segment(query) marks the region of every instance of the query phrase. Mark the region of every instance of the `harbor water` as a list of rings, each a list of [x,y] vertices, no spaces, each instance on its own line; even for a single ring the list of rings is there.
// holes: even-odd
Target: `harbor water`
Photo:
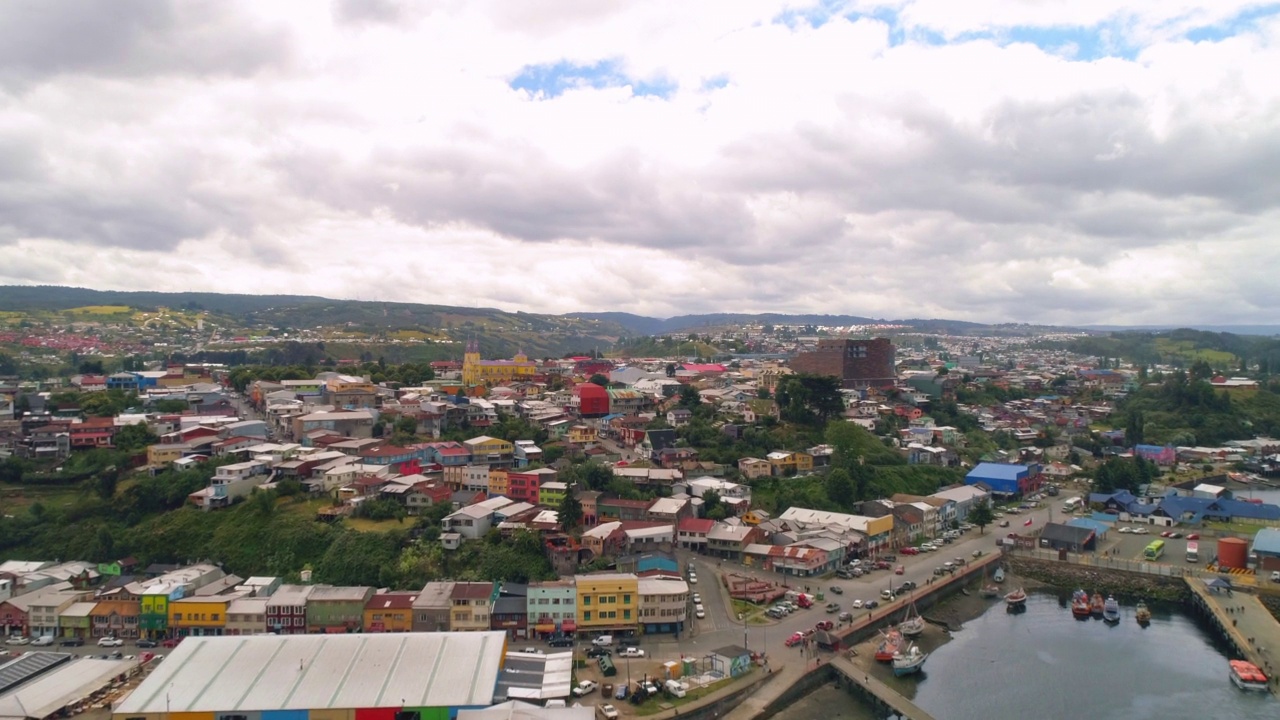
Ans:
[[[1242,692],[1228,680],[1228,655],[1213,631],[1180,607],[1152,605],[1153,619],[1145,629],[1135,622],[1133,601],[1123,602],[1121,623],[1111,626],[1098,619],[1079,620],[1072,616],[1068,605],[1069,594],[1031,593],[1024,612],[1011,615],[999,601],[948,638],[934,628],[920,641],[922,648],[932,652],[920,676],[895,679],[886,667],[875,668],[876,676],[940,720],[983,720],[1025,717],[1078,717],[1093,720],[1169,720],[1215,718],[1246,720],[1280,718],[1280,703],[1268,693]],[[876,716],[846,692],[828,687],[776,716],[781,720],[806,720],[820,716],[861,720]],[[821,715],[811,713],[821,706]]]

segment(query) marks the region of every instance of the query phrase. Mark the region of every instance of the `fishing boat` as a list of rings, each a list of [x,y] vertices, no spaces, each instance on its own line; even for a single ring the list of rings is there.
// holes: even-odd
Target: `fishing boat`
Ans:
[[[1112,596],[1108,596],[1104,602],[1103,615],[1103,621],[1112,624],[1118,624],[1120,620],[1120,607],[1118,601]]]
[[[1024,605],[1027,599],[1027,596],[1025,592],[1021,587],[1003,596],[1004,600],[1007,605],[1011,607]]]
[[[1135,614],[1135,618],[1139,625],[1144,626],[1144,627],[1150,624],[1152,614],[1147,605],[1143,602],[1139,602],[1136,607]]]
[[[923,618],[917,611],[914,602],[908,608],[906,616],[902,622],[898,624],[897,629],[905,636],[909,638],[917,637],[924,632],[926,624]]]
[[[1092,615],[1099,616],[1103,615],[1105,603],[1103,598],[1100,593],[1095,593],[1090,600],[1090,610]]]
[[[981,597],[990,599],[999,596],[999,587],[993,584],[989,584],[982,587],[980,592]]]
[[[911,645],[909,649],[906,653],[896,653],[892,659],[892,665],[895,676],[902,676],[915,673],[920,672],[928,654],[922,652],[916,645]]]
[[[1265,691],[1269,689],[1269,679],[1255,664],[1242,660],[1231,660],[1229,677],[1233,683],[1242,690]]]
[[[997,567],[993,575],[993,580],[997,583],[1002,583],[1005,578],[1005,574],[1003,568]]]
[[[875,660],[882,662],[892,662],[894,656],[900,652],[904,642],[902,634],[895,628],[884,635],[884,638],[877,648],[875,655]]]
[[[1091,613],[1089,601],[1087,593],[1081,589],[1077,589],[1073,594],[1071,604],[1071,610],[1074,617],[1081,619],[1085,619],[1090,617]]]

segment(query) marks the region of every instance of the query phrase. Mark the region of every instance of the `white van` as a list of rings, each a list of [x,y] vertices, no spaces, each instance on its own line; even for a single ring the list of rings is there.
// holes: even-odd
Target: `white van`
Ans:
[[[675,680],[668,680],[664,683],[664,687],[667,693],[673,697],[678,698],[682,698],[686,696],[687,691],[687,687]]]
[[[43,635],[31,642],[31,646],[35,647],[52,646],[54,643],[54,636],[50,635]]]
[[[611,647],[613,644],[613,635],[602,635],[592,639],[592,645],[599,647]]]

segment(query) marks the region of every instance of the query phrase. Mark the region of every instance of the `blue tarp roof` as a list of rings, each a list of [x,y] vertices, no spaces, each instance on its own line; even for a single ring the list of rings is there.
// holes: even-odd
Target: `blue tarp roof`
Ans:
[[[1029,472],[1028,466],[1022,465],[1015,465],[983,462],[979,464],[968,473],[966,477],[985,478],[1015,481]]]
[[[1075,518],[1065,523],[1069,526],[1079,527],[1091,530],[1100,536],[1104,535],[1112,529],[1112,524],[1110,523],[1088,518]]]
[[[1252,551],[1257,553],[1280,556],[1280,529],[1272,528],[1266,528],[1259,531],[1255,536]]]

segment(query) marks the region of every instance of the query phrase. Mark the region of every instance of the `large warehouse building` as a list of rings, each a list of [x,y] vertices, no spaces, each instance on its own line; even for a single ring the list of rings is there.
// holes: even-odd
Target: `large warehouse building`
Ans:
[[[491,706],[506,649],[504,632],[406,633],[189,637],[113,712],[113,720],[444,720],[455,717],[460,709]]]

